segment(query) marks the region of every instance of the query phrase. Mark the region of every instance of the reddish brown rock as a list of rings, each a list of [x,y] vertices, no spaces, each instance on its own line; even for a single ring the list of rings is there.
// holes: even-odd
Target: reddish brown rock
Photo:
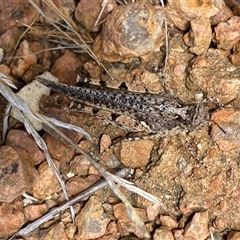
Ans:
[[[0,4],[0,13],[1,11],[0,20],[0,32],[4,32],[10,28],[12,26],[23,26],[23,24],[30,25],[36,16],[37,12],[33,7],[28,0],[22,0],[20,1],[1,1]],[[36,4],[40,3],[38,2],[40,1],[35,1]],[[19,23],[16,21],[17,19]]]
[[[240,17],[236,16],[234,16],[231,18],[226,22],[222,22],[217,25],[217,27],[215,27],[215,38],[219,49],[229,50],[231,49],[239,42],[240,38]]]
[[[154,233],[153,238],[155,240],[160,240],[158,239],[165,240],[174,240],[174,237],[171,231],[171,230],[166,227],[161,227],[157,229],[156,229]]]
[[[113,206],[113,208],[114,215],[117,219],[118,221],[117,223],[121,236],[127,236],[131,234],[129,233],[134,233],[137,237],[142,238],[144,238],[144,236],[142,232],[138,230],[136,226],[129,218],[126,211],[124,204],[120,203]],[[147,212],[143,209],[134,208],[137,213],[142,221],[145,222],[149,221],[148,220],[146,213]]]
[[[124,142],[122,143],[121,154],[121,162],[126,166],[133,168],[137,168],[146,166],[150,157],[151,151],[153,147],[154,144],[153,141],[149,140],[140,140],[142,141]]]
[[[204,202],[202,197],[198,197],[194,196],[196,197],[190,201],[186,203],[181,203],[179,207],[180,210],[184,215],[189,216],[193,213],[198,209],[207,209],[211,207],[212,201],[207,199],[206,198]]]
[[[185,70],[185,66],[180,64],[181,65],[177,65],[174,69],[174,73],[176,76],[180,76],[184,74]]]
[[[89,153],[90,144],[87,140],[83,140],[79,143],[78,147],[79,146],[84,152]]]
[[[99,176],[97,175],[90,175],[88,176],[83,178],[83,177],[76,176],[72,178],[68,181],[66,185],[67,191],[69,194],[73,196],[77,194],[86,189],[95,183],[99,180]]]
[[[11,70],[7,65],[1,64],[0,65],[0,69],[1,73],[2,73],[8,77],[12,82],[15,82],[16,81],[11,74]]]
[[[31,136],[26,133],[26,132],[21,130],[11,129],[8,133],[6,140],[6,144],[11,146],[13,147],[17,147],[23,149],[27,151],[34,165],[38,164],[44,160],[45,158],[44,154],[43,153],[39,148],[36,143]]]
[[[75,85],[76,83],[76,78],[77,76],[76,71],[79,66],[80,68],[80,63],[73,53],[67,50],[66,50],[63,55],[55,61],[53,66],[52,67],[51,72],[54,76],[58,78],[60,83],[66,83],[71,85]]]
[[[178,228],[178,223],[170,217],[168,216],[161,215],[160,217],[160,221],[162,225],[167,227],[169,229],[173,229]]]
[[[159,7],[155,7],[148,3],[140,1],[135,3],[116,7],[108,17],[104,24],[101,32],[94,41],[93,50],[100,59],[105,61],[112,62],[120,61],[128,58],[137,57],[149,54],[154,51],[158,50],[163,43],[164,35],[164,31],[162,30],[162,26],[164,19],[162,11]]]
[[[18,28],[16,27],[12,27],[5,32],[5,33],[0,36],[0,47],[3,48],[3,49],[5,53],[9,53],[13,51],[14,49],[15,48],[20,36],[20,32]]]
[[[80,240],[85,239],[91,239],[98,238],[104,235],[106,231],[107,227],[107,223],[108,224],[110,220],[104,212],[104,211],[101,204],[96,196],[92,196],[78,215],[77,214],[76,220],[76,224],[78,229],[78,233],[76,237],[76,239]]]
[[[210,45],[212,37],[212,32],[209,18],[200,16],[191,21],[191,30],[184,36],[184,40],[186,44],[186,45],[190,46],[189,51],[198,55],[200,55],[206,52],[207,52],[208,49]]]
[[[61,222],[51,227],[49,231],[47,233],[45,237],[44,235],[44,240],[69,240],[69,239],[66,235],[65,231],[65,227],[63,223]]]
[[[82,155],[78,155],[74,157],[70,162],[70,171],[75,174],[79,176],[86,176],[88,173],[89,169],[91,165],[91,163]]]
[[[52,169],[53,168],[50,168],[47,162],[42,162],[38,169],[39,175],[40,176],[38,180],[34,185],[33,190],[33,196],[40,199],[44,199],[50,196],[51,194],[59,192],[61,189],[60,183],[59,182],[55,174]],[[58,168],[59,166],[59,164],[56,160],[55,163]]]
[[[195,213],[193,218],[190,223],[187,224],[185,228],[184,237],[185,240],[204,240],[209,236],[208,223],[209,219],[208,214],[208,212],[207,211],[203,212]]]
[[[225,22],[230,18],[234,15],[233,14],[231,10],[227,7],[226,6],[222,6],[222,7],[218,12],[217,14],[210,18],[211,24],[212,26],[216,26],[217,24],[221,22]]]
[[[75,149],[71,146],[69,145],[65,146],[61,141],[61,140],[48,134],[44,134],[44,139],[48,147],[48,150],[52,158],[59,160],[61,162],[66,162],[68,163],[73,157],[75,153]],[[74,133],[71,135],[75,135],[75,132],[71,132]]]
[[[33,54],[31,50],[30,49],[29,43],[25,40],[20,44],[20,46],[17,52],[16,57],[11,65],[13,75],[17,77],[22,77],[31,66],[37,64],[37,56]]]
[[[121,161],[125,166],[133,168],[137,168],[146,166],[150,157],[151,152],[154,144],[153,141],[149,140],[140,140],[142,141],[124,142],[122,143],[121,154]]]
[[[0,238],[6,238],[10,237],[13,233],[17,232],[20,228],[25,222],[25,220],[23,212],[23,206],[22,201],[17,201],[11,204],[5,204],[5,203],[0,206]]]
[[[230,56],[231,62],[231,63],[235,65],[240,66],[240,42],[238,42],[238,44],[234,46],[233,50],[233,54]]]
[[[142,70],[144,71],[141,74],[141,78],[140,80],[141,82],[148,91],[152,93],[159,93],[164,91],[163,88],[161,79],[159,75],[146,70]]]
[[[176,240],[184,240],[183,234],[184,232],[184,230],[182,229],[178,230],[174,230],[173,233]]]
[[[100,145],[100,154],[101,154],[107,150],[111,145],[112,144],[110,136],[106,134],[103,134],[102,138],[101,136]]]
[[[39,218],[49,210],[48,206],[44,202],[44,204],[33,205],[29,205],[24,208],[24,214],[28,221],[33,221]]]
[[[108,233],[111,234],[110,237],[112,234],[112,237],[116,236],[114,237],[120,236],[120,235],[117,228],[117,224],[116,223],[112,221],[112,222],[109,223],[107,227]]]
[[[9,146],[5,146],[0,149],[0,202],[10,202],[23,193],[27,191],[31,190],[34,182],[38,177],[37,173],[35,169],[29,160],[29,156],[24,150],[18,149],[17,151],[13,148]]]
[[[239,240],[240,238],[240,232],[232,232],[227,235],[227,240]]]
[[[187,1],[189,0],[169,0],[166,6],[167,10],[166,9],[167,18],[173,22],[176,26],[182,30],[187,30],[190,26],[190,21],[199,17],[203,17],[208,18],[212,17],[217,14],[220,10],[225,5],[224,1],[211,0],[213,1],[204,0],[200,2],[197,0]]]
[[[151,221],[155,220],[155,218],[159,215],[160,209],[158,205],[156,204],[154,204],[150,202],[147,200],[144,201],[144,198],[141,203],[144,207],[145,207],[148,219]]]
[[[106,5],[103,11],[102,10],[102,5],[104,1],[102,0],[88,1],[90,0],[81,0],[78,4],[75,10],[75,17],[78,22],[84,26],[87,30],[92,31],[98,31],[99,29],[99,25],[107,16],[117,5],[115,1],[113,0],[108,0]],[[99,19],[98,18],[101,11],[102,11],[101,16]],[[98,24],[96,26],[95,24],[98,20]]]
[[[89,171],[89,175],[99,175],[99,172],[94,166],[90,166]]]
[[[69,238],[67,239],[74,239],[74,236],[77,230],[77,228],[75,224],[70,223],[69,225],[68,223],[66,228],[65,226],[66,231],[65,229],[66,236]]]
[[[211,127],[211,136],[214,142],[216,142],[219,148],[223,151],[230,151],[234,149],[240,149],[240,111],[236,111],[233,109],[223,109],[219,111],[218,111],[213,114],[211,119],[213,123]]]

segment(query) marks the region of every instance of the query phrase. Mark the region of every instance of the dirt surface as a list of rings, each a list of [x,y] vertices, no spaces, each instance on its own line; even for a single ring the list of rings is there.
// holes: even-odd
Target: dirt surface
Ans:
[[[7,2],[0,5],[2,12],[0,30],[0,46],[3,50],[4,57],[0,66],[0,71],[8,76],[19,88],[30,83],[38,74],[49,71],[63,83],[75,85],[77,74],[105,81],[108,86],[116,88],[123,83],[132,91],[158,93],[163,91],[188,103],[207,101],[210,111],[210,123],[196,132],[177,131],[154,138],[125,142],[120,142],[130,133],[85,112],[85,114],[69,107],[72,101],[66,96],[54,92],[49,96],[44,95],[39,104],[41,113],[65,122],[81,127],[89,133],[97,145],[102,156],[100,163],[111,173],[124,166],[133,168],[133,174],[127,179],[140,188],[158,197],[167,208],[164,209],[125,189],[121,189],[143,221],[152,239],[203,239],[240,239],[240,175],[239,168],[240,146],[240,106],[239,95],[240,87],[240,4],[236,1],[170,1],[166,1],[166,7],[162,8],[159,3],[141,0],[123,5],[109,0],[105,9],[96,26],[96,21],[101,10],[101,1],[81,1],[77,4],[70,0],[57,1],[58,9],[62,6],[67,16],[72,16],[77,31],[103,64],[113,79],[83,50],[79,52],[79,45],[66,49],[72,42],[42,17],[37,17],[32,28],[25,32],[26,28],[23,24],[31,25],[37,11],[27,0],[13,6]],[[59,182],[44,158],[43,153],[21,124],[12,118],[10,122],[6,144],[1,144],[0,155],[1,200],[0,211],[0,239],[7,239],[24,225],[35,220],[53,208],[65,202]],[[104,188],[89,198],[74,205],[77,220],[73,224],[69,211],[65,211],[29,234],[25,239],[144,239],[144,235],[128,217],[124,206],[109,188]],[[101,174],[81,155],[76,153],[74,149],[56,136],[40,131],[48,147],[50,153],[66,184],[66,188],[71,198],[98,181]],[[65,134],[80,146],[86,152],[90,152],[90,145],[81,135],[69,130],[62,130]],[[41,201],[37,204],[29,203],[20,194],[26,192]],[[44,4],[44,11],[47,16],[60,23],[60,18]],[[168,18],[168,47],[165,43],[164,15]],[[165,67],[163,59],[168,48],[168,61]],[[2,108],[6,102],[1,98],[1,116],[5,115]],[[76,38],[76,34],[65,29],[69,36]],[[117,144],[114,148],[103,152],[116,142],[122,144]]]

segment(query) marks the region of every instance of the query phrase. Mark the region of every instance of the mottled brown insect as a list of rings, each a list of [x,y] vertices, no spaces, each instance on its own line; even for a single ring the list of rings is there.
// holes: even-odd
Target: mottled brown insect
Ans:
[[[37,80],[46,86],[51,88],[56,91],[66,94],[76,102],[80,103],[85,106],[89,106],[95,109],[95,113],[98,110],[107,110],[111,115],[112,120],[108,118],[108,122],[115,122],[118,117],[123,115],[135,121],[133,125],[127,126],[127,122],[117,123],[120,127],[125,128],[133,132],[142,131],[153,133],[165,133],[175,128],[186,131],[186,132],[200,129],[209,122],[209,113],[204,103],[185,103],[178,98],[164,93],[157,94],[132,92],[130,91],[118,89],[114,89],[103,86],[97,86],[92,84],[86,83],[80,87],[67,85],[53,82],[41,77],[37,77]],[[88,83],[88,79],[84,81]]]

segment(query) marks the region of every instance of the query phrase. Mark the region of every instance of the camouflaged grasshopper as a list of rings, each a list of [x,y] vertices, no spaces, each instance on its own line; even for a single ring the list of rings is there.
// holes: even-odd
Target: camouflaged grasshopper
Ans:
[[[67,95],[76,102],[92,108],[92,114],[97,114],[98,111],[106,110],[109,114],[106,120],[120,127],[128,130],[132,132],[137,132],[142,131],[154,134],[161,133],[165,134],[170,131],[176,128],[187,132],[200,129],[208,124],[209,120],[209,113],[204,103],[185,103],[177,97],[174,97],[164,93],[157,94],[133,92],[125,90],[109,88],[105,86],[99,86],[87,83],[89,79],[81,79],[86,83],[79,87],[67,85],[51,81],[41,77],[37,77],[37,80],[46,86],[51,88],[56,91]],[[127,120],[120,121],[118,120],[121,116],[125,116]]]

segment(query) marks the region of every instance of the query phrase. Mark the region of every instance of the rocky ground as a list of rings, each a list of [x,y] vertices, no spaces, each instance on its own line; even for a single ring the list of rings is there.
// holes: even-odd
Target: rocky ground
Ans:
[[[143,221],[152,239],[203,239],[224,239],[233,240],[240,239],[240,177],[239,168],[240,146],[240,103],[239,99],[240,73],[240,4],[236,1],[192,1],[172,0],[166,1],[164,9],[157,1],[139,0],[134,3],[122,4],[122,1],[92,1],[82,0],[78,2],[67,0],[54,1],[58,10],[57,14],[46,3],[35,2],[39,7],[39,11],[28,0],[0,3],[0,45],[3,55],[0,67],[0,71],[9,77],[19,89],[26,86],[38,75],[48,70],[63,83],[75,85],[77,74],[97,79],[101,79],[112,87],[118,87],[123,81],[130,91],[158,93],[165,92],[187,103],[206,102],[210,118],[209,123],[199,130],[170,132],[158,137],[122,143],[102,154],[100,163],[112,173],[126,165],[134,170],[128,179],[140,188],[158,197],[167,208],[164,209],[125,189],[121,189]],[[21,123],[12,117],[9,121],[9,127],[6,142],[1,144],[0,153],[0,239],[7,239],[20,229],[66,201],[63,196],[62,189],[54,173],[47,163],[43,153]],[[76,219],[74,224],[69,211],[64,211],[53,219],[46,222],[22,239],[144,239],[144,235],[129,218],[123,204],[112,192],[109,188],[104,188],[88,198],[74,205]],[[39,103],[40,112],[57,119],[81,127],[89,133],[99,147],[100,154],[115,142],[119,142],[130,133],[87,113],[83,113],[69,107],[71,101],[68,97],[58,93],[49,95],[43,95]],[[54,135],[40,129],[39,134],[43,137],[50,153],[65,182],[70,199],[97,181],[102,177],[83,155],[77,154],[74,148]],[[69,130],[62,131],[81,147],[85,152],[89,152],[90,145],[81,135]],[[0,95],[1,124],[7,101]],[[21,194],[25,192],[39,200],[37,203],[27,201]],[[61,17],[61,13],[69,24],[69,28],[63,28],[64,22]],[[91,57],[93,53],[103,65],[99,64]],[[49,23],[50,19],[54,19],[59,28]],[[168,60],[165,67],[164,59],[168,48]],[[167,19],[168,31],[164,26],[164,15]],[[98,16],[103,8],[102,2],[106,4],[99,20]],[[30,101],[34,101],[35,95],[30,95]],[[168,36],[168,46],[165,37],[166,31]],[[42,9],[44,16],[38,14]]]

